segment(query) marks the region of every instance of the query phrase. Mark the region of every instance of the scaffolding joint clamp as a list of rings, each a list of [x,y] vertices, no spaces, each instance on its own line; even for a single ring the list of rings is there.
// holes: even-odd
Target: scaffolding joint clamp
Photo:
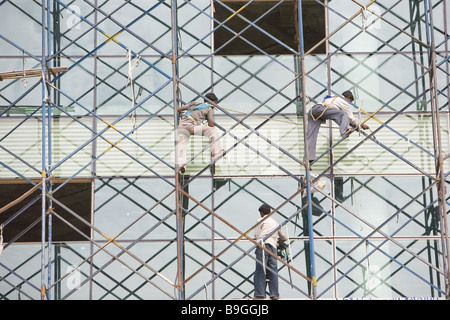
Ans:
[[[313,287],[317,287],[317,280],[315,276],[313,277],[312,278],[312,285]]]
[[[46,289],[45,286],[41,286],[40,295],[41,293],[41,295],[42,300],[45,296]]]

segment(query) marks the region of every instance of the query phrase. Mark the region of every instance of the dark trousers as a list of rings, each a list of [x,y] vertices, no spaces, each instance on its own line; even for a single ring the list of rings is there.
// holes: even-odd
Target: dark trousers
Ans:
[[[256,255],[256,265],[254,277],[255,297],[266,297],[266,273],[269,280],[269,293],[270,297],[279,297],[278,284],[277,259],[268,253],[263,251],[259,246],[255,251]],[[270,245],[266,243],[265,248],[277,255],[277,249]],[[264,266],[260,264],[264,262]]]
[[[308,154],[309,160],[314,160],[316,157],[316,145],[319,131],[321,123],[327,120],[332,120],[339,125],[340,133],[342,137],[348,129],[350,124],[350,118],[346,112],[336,108],[330,108],[326,109],[326,105],[318,104],[313,106],[307,117],[308,121],[307,128],[307,132]],[[316,119],[318,120],[314,120],[313,117]],[[319,115],[321,117],[318,119]]]

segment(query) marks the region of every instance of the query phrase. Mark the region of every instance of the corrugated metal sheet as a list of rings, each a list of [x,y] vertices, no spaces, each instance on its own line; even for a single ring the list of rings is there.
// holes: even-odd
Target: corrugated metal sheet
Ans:
[[[156,174],[164,176],[173,175],[174,157],[174,143],[172,118],[156,117],[148,121],[143,116],[136,119],[137,131],[129,136],[134,142],[123,136],[133,130],[133,120],[128,116],[113,126],[109,126],[102,122],[97,122],[97,132],[104,130],[101,137],[92,141],[92,131],[79,123],[66,117],[52,119],[52,164],[56,167],[53,173],[61,177],[89,177],[93,169],[98,176],[152,176]],[[297,175],[305,172],[299,162],[303,160],[303,134],[302,119],[295,116],[280,116],[266,123],[258,130],[259,136],[247,127],[254,128],[266,119],[252,115],[242,124],[236,125],[236,121],[228,117],[217,116],[216,121],[229,132],[222,139],[225,148],[229,149],[241,139],[246,138],[220,160],[216,167],[216,175],[283,175],[287,172]],[[348,155],[334,167],[334,173],[343,175],[362,174],[366,175],[381,174],[421,174],[420,169],[432,175],[434,171],[433,142],[430,117],[416,114],[399,116],[388,124],[395,131],[385,127],[375,134],[379,142],[391,150],[389,151],[373,141],[367,141]],[[18,126],[23,119],[17,118],[2,118],[0,136],[4,137],[1,141],[1,146],[11,152],[0,149],[0,157],[3,164],[0,168],[0,178],[15,178],[21,175],[28,177],[39,177],[42,169],[42,128],[40,119],[30,119]],[[334,148],[334,160],[338,159],[361,141],[365,136],[355,133]],[[210,162],[209,149],[202,154],[198,155],[188,167],[187,173],[196,173]],[[191,137],[187,157],[198,154],[209,143],[205,137]],[[320,132],[317,155],[323,154],[329,147],[329,141],[327,137],[329,130],[326,123]],[[313,170],[319,172],[327,168],[329,159],[328,153],[313,166]],[[448,135],[447,122],[443,118],[441,124],[446,127],[442,130],[443,145],[448,149]],[[332,123],[333,143],[340,139],[336,124]],[[93,119],[87,117],[80,119],[88,128],[93,128]],[[373,131],[379,127],[379,123],[372,119],[367,122]],[[389,115],[380,115],[376,118],[383,122],[389,119]],[[104,119],[109,123],[113,123],[116,118],[110,117]],[[427,151],[422,150],[413,144],[415,143]],[[14,129],[13,134],[7,134]]]

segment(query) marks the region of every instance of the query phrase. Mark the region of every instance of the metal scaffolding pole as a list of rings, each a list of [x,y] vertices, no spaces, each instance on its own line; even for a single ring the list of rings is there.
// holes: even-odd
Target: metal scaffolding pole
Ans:
[[[42,92],[42,103],[41,107],[42,121],[42,135],[41,139],[42,143],[41,167],[42,179],[41,189],[42,187],[41,204],[41,262],[41,300],[44,300],[47,292],[46,289],[45,266],[46,231],[46,198],[47,194],[46,187],[47,170],[46,161],[46,131],[47,133],[46,124],[46,108],[48,103],[47,96],[46,80],[45,82],[47,64],[46,59],[46,19],[46,1],[42,0],[42,47],[41,64],[42,74],[41,78]]]
[[[180,186],[181,175],[179,170],[180,166],[177,156],[175,156],[175,174],[176,214],[176,228],[177,250],[177,298],[183,301],[185,297],[184,286],[184,236],[183,201],[183,195]],[[179,90],[178,85],[179,81],[178,70],[178,61],[179,57],[178,52],[178,33],[177,4],[177,0],[171,0],[171,25],[172,47],[172,76],[173,96],[174,144],[175,154],[178,155],[178,115],[179,100],[178,95]]]
[[[436,75],[437,71],[437,60],[435,39],[434,35],[433,12],[433,4],[430,0],[424,2],[425,6],[425,11],[430,13],[426,17],[430,38],[430,52],[429,56],[430,62],[430,98],[433,126],[434,144],[436,159],[436,176],[438,192],[438,199],[439,215],[441,230],[443,265],[445,284],[446,298],[450,301],[450,253],[449,255],[450,246],[448,228],[446,202],[446,186],[444,168],[444,156],[442,146],[441,126],[440,121],[441,115],[439,108],[437,85],[437,79]]]
[[[297,4],[298,8],[298,18],[299,40],[299,48],[301,64],[302,93],[303,122],[305,163],[306,173],[305,177],[306,183],[306,190],[308,207],[307,214],[307,218],[309,241],[309,256],[306,261],[308,262],[307,267],[310,273],[311,282],[310,293],[313,300],[317,299],[317,281],[315,267],[314,235],[313,224],[313,218],[312,214],[313,206],[311,194],[311,171],[308,153],[307,128],[306,118],[307,120],[306,83],[305,52],[303,36],[304,35],[303,28],[302,0],[298,0]]]

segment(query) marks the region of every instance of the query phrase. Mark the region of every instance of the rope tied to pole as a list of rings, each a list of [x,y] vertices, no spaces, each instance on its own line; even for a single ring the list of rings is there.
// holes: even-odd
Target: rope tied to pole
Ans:
[[[326,104],[323,102],[330,96],[325,97],[324,101],[321,103],[326,107],[322,112],[317,118],[314,117],[312,113],[312,108],[310,108],[310,113],[313,120],[316,121],[320,119],[328,108],[331,106],[337,97],[337,95],[336,95],[331,102],[332,103]]]
[[[25,50],[23,50],[23,57],[22,57],[23,70],[22,68],[23,73],[22,82],[25,89],[27,85],[26,74],[25,65],[26,61],[25,54]]]
[[[132,59],[133,53],[132,55],[131,49],[128,49],[126,56],[128,60],[128,76],[126,84],[127,88],[130,84],[131,90],[132,108],[136,107],[135,106],[135,95],[134,88],[133,73],[132,73],[134,68],[139,66],[140,59],[141,59],[139,55],[137,55],[136,54],[134,63],[132,63]],[[137,111],[133,110],[130,116],[131,119],[133,124],[133,132],[136,127],[136,112]]]

